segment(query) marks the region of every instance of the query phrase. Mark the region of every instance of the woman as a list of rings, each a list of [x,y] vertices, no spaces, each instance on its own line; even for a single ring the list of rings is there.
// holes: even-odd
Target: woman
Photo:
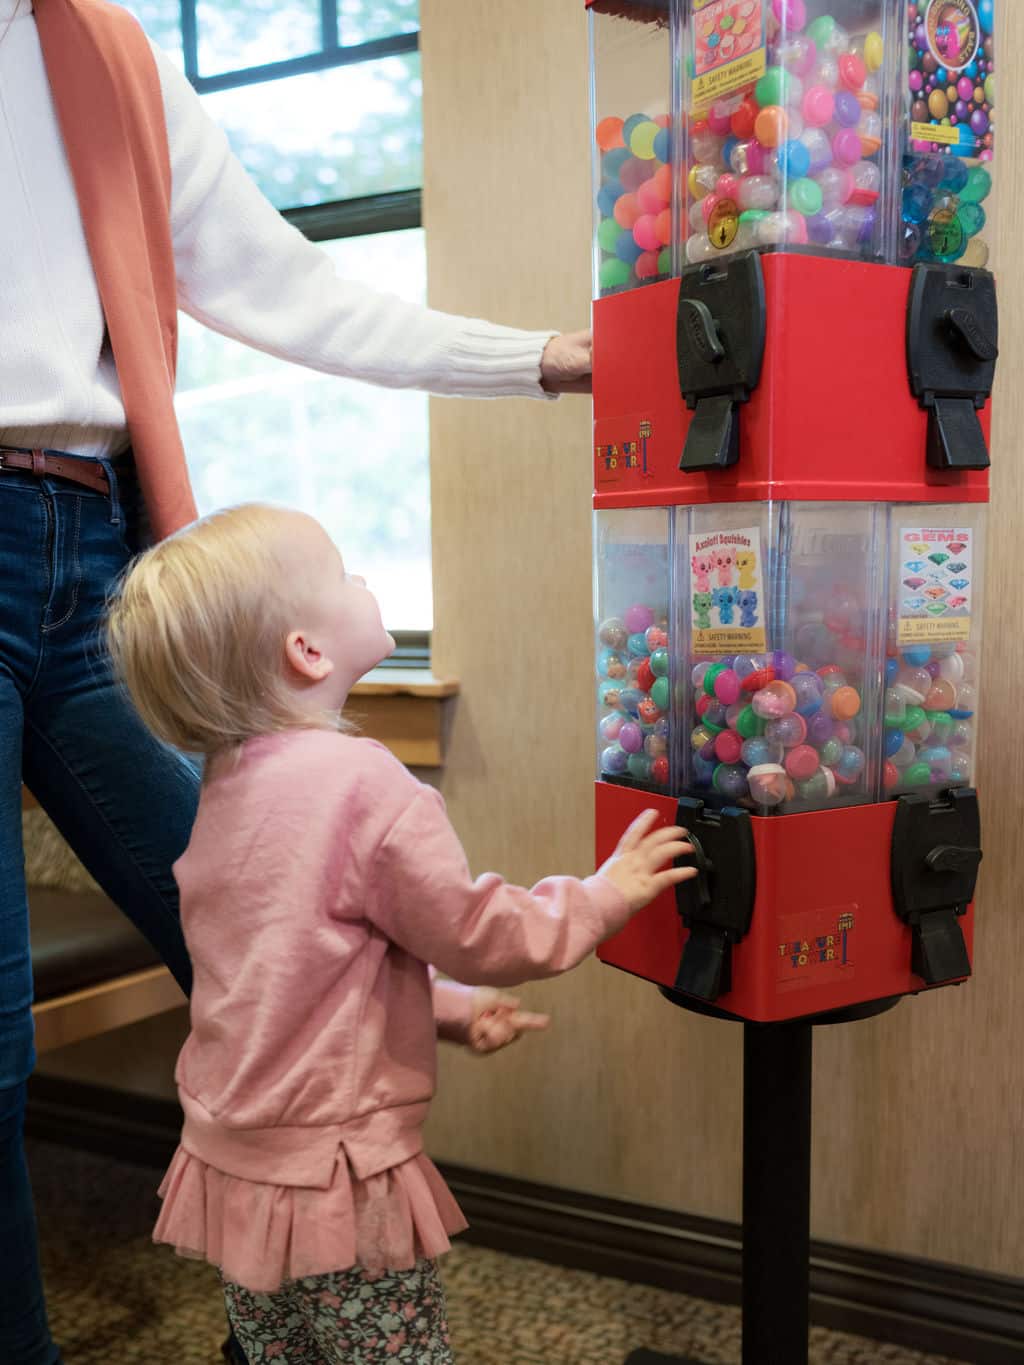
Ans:
[[[23,778],[94,876],[157,949],[186,991],[190,983],[170,866],[186,846],[197,801],[194,767],[150,739],[114,684],[96,644],[107,592],[138,544],[142,519],[161,535],[190,518],[192,503],[171,404],[175,305],[226,335],[321,371],[447,394],[534,396],[589,388],[590,336],[521,331],[431,312],[338,280],[328,259],[285,222],[252,184],[181,74],[148,44],[126,11],[89,0],[0,1],[0,182],[6,186],[0,224],[0,703],[0,1276],[0,1359],[7,1365],[61,1365],[47,1325],[22,1137],[26,1081],[33,1065],[29,942],[20,832],[20,791]]]

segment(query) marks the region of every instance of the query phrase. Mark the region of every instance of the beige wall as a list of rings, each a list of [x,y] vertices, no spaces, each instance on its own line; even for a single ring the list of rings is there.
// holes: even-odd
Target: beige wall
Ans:
[[[816,1236],[1024,1274],[1021,954],[1024,950],[1018,891],[1024,872],[1020,827],[1024,709],[1001,680],[1021,675],[1024,653],[1018,628],[1012,531],[1023,523],[1024,480],[1015,449],[1024,418],[1019,382],[1024,337],[1009,305],[1023,284],[1015,216],[1024,177],[1024,93],[1006,83],[999,112],[1000,223],[1006,235],[1000,403],[996,430],[982,776],[986,798],[986,858],[979,908],[976,979],[969,987],[907,1002],[880,1020],[816,1034],[814,1228]],[[494,867],[526,883],[552,871],[586,873],[591,867],[590,407],[571,398],[556,405],[433,403],[431,412],[437,668],[463,680],[443,790],[475,868]],[[740,1215],[740,1029],[675,1011],[652,989],[592,962],[571,977],[526,992],[555,1015],[553,1031],[489,1062],[448,1053],[429,1137],[435,1155],[512,1175],[727,1218]],[[487,0],[475,6],[423,0],[426,167],[425,205],[432,305],[529,326],[578,327],[589,308],[586,28],[581,0]],[[1002,17],[1013,28],[1001,50],[1024,51],[1024,7],[1003,0]]]
[[[1024,424],[1021,324],[1010,312],[1023,283],[1012,207],[1023,198],[1022,93],[1011,87],[999,114],[1004,340],[996,433],[982,776],[986,797],[986,859],[979,908],[976,980],[967,988],[908,1002],[879,1021],[818,1033],[816,1043],[814,1230],[818,1236],[1015,1274],[1024,1274],[1022,1096],[1024,934],[1019,911],[1024,852],[1019,830],[1024,710],[1003,680],[1022,675],[1013,530],[1024,523],[1024,483],[1015,445]],[[475,869],[494,867],[526,883],[551,871],[587,873],[591,865],[590,406],[581,398],[556,404],[434,402],[432,412],[437,671],[462,678],[443,790]],[[429,1139],[436,1156],[521,1177],[731,1219],[739,1216],[741,1043],[738,1027],[700,1020],[666,1005],[652,989],[593,962],[561,982],[528,988],[527,998],[555,1014],[552,1032],[484,1062],[447,1051]],[[530,326],[576,327],[589,313],[586,37],[581,0],[422,0],[430,289],[432,304]],[[166,1091],[181,1020],[130,1029],[111,1049],[83,1048],[44,1060],[46,1069],[156,1092]],[[1024,6],[1003,0],[1009,47],[1024,52]]]

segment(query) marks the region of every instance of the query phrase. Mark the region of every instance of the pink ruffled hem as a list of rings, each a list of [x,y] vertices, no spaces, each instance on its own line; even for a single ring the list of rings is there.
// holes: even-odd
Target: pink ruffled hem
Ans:
[[[254,1292],[275,1292],[284,1282],[345,1270],[357,1265],[372,1271],[412,1269],[420,1258],[432,1259],[450,1249],[450,1236],[467,1228],[465,1218],[433,1163],[423,1153],[366,1180],[354,1178],[342,1151],[327,1189],[262,1184],[227,1175],[178,1148],[159,1190],[163,1205],[153,1235],[154,1241],[172,1245],[180,1255],[207,1260],[220,1268],[225,1278]]]

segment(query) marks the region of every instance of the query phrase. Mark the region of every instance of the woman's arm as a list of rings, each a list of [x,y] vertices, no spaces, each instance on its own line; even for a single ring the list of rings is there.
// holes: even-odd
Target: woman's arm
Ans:
[[[181,308],[211,329],[281,358],[315,369],[391,387],[421,388],[439,394],[487,397],[510,396],[543,397],[589,384],[589,333],[556,337],[551,330],[524,331],[431,310],[337,277],[331,258],[285,221],[259,190],[230,149],[225,133],[211,121],[187,79],[159,49],[154,49],[164,97],[172,172],[172,231]]]

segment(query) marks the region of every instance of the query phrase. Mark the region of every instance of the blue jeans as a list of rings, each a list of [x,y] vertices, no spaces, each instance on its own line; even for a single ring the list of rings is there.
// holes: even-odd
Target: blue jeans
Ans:
[[[48,1328],[38,1260],[35,1220],[22,1143],[26,1082],[34,1064],[31,963],[21,829],[22,777],[97,881],[143,933],[187,992],[192,978],[178,919],[178,899],[171,866],[187,844],[197,802],[198,775],[191,763],[149,736],[111,676],[102,641],[104,607],[109,590],[133,553],[134,479],[123,477],[120,497],[111,468],[111,498],[67,482],[0,471],[0,1360],[5,1365],[59,1365],[60,1355]]]

